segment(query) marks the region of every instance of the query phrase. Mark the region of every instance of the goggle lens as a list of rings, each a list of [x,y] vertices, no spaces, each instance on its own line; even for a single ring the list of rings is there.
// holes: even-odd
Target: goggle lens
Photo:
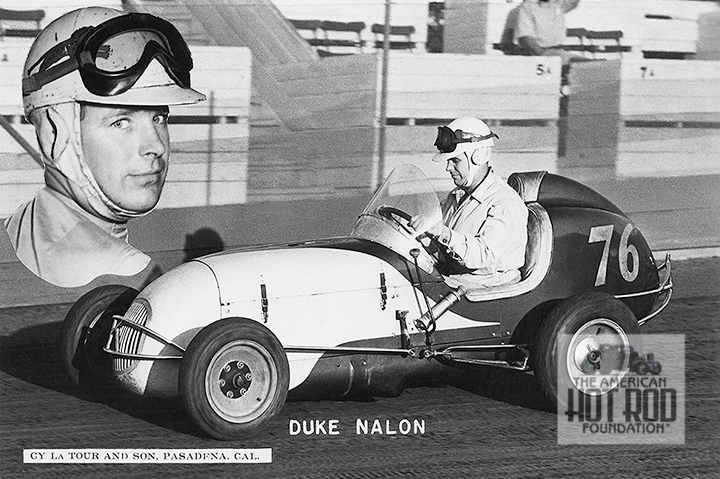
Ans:
[[[470,142],[477,142],[493,138],[499,138],[495,133],[491,132],[487,135],[477,135],[470,133],[466,133],[459,129],[454,131],[446,126],[438,127],[438,134],[434,146],[442,153],[450,153],[454,151],[459,143]]]
[[[99,71],[110,73],[124,71],[137,65],[141,59],[147,45],[152,41],[160,45],[164,43],[160,36],[155,33],[144,31],[133,31],[116,35],[109,39],[99,47],[94,60],[94,65]]]

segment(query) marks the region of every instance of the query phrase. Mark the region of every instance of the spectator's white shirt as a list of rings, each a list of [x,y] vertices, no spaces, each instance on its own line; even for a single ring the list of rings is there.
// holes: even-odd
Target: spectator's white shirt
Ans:
[[[514,41],[516,45],[520,37],[533,37],[541,48],[547,48],[563,44],[566,36],[565,14],[577,6],[577,1],[571,0],[550,0],[546,2],[538,2],[538,0],[527,0],[521,5],[518,12],[517,23],[514,29]]]

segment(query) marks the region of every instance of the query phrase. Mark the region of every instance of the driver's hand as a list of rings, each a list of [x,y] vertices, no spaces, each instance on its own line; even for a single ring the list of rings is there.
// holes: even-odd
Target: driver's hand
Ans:
[[[415,230],[418,231],[422,225],[423,219],[423,215],[417,215],[412,217],[409,223],[409,226]]]
[[[450,241],[451,231],[449,227],[445,226],[442,222],[438,222],[433,225],[426,230],[425,234],[431,238],[435,239],[441,243],[446,244]]]

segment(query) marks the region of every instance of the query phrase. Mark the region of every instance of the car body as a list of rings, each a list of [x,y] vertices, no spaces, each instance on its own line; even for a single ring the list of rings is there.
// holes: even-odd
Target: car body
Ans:
[[[659,268],[646,241],[627,216],[604,197],[577,182],[545,172],[514,173],[508,180],[529,207],[528,246],[520,283],[490,288],[468,288],[440,274],[420,232],[409,229],[408,218],[421,215],[428,225],[440,218],[438,195],[418,168],[403,164],[389,175],[347,237],[236,249],[191,260],[171,270],[143,289],[104,331],[104,352],[113,358],[114,375],[123,387],[140,395],[180,396],[197,426],[210,435],[225,440],[257,433],[270,422],[289,394],[289,398],[339,398],[354,395],[398,395],[405,387],[440,380],[451,368],[484,365],[539,372],[546,391],[552,395],[555,364],[549,350],[587,347],[589,325],[605,328],[612,345],[662,310],[669,300],[672,287],[669,258]],[[619,341],[626,354],[605,372],[627,370],[630,345]],[[590,311],[608,311],[596,317],[574,311],[579,303]],[[570,343],[558,346],[560,330],[571,333]]]

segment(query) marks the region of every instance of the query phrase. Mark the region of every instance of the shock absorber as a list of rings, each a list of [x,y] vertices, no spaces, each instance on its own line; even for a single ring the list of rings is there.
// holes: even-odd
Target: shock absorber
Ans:
[[[426,345],[431,348],[432,340],[432,335],[436,328],[436,319],[461,299],[465,295],[465,291],[461,286],[456,290],[450,292],[439,300],[434,306],[430,307],[427,295],[425,291],[418,262],[418,257],[420,253],[419,249],[413,248],[410,253],[414,260],[419,285],[426,304],[427,311],[419,318],[415,322],[417,329],[425,332],[426,338]]]
[[[434,332],[436,319],[443,314],[463,297],[465,293],[464,288],[460,287],[457,290],[451,291],[443,297],[423,315],[415,321],[416,327],[420,330],[429,331],[431,328]]]

